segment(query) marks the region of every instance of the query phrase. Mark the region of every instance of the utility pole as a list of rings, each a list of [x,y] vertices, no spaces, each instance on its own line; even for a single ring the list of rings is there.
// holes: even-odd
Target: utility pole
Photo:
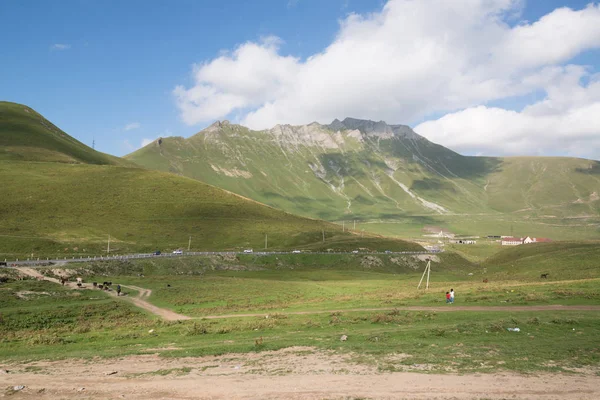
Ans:
[[[325,237],[324,230],[322,230],[323,243],[325,243]]]
[[[268,234],[265,233],[265,249],[269,248],[268,247]]]
[[[193,237],[189,236],[188,249],[188,251],[190,251],[191,243],[191,238]]]
[[[107,250],[107,254],[111,253],[110,252],[110,233],[108,236]]]
[[[427,263],[423,274],[421,279],[418,285],[417,289],[420,289],[422,282],[425,276],[426,275],[427,275],[426,288],[427,290],[429,287],[429,280],[431,268],[431,260],[429,259],[427,259]]]
[[[354,225],[353,230],[356,230],[356,220],[354,220]]]
[[[95,148],[95,138],[93,138],[92,147],[94,150]]]
[[[345,232],[345,221],[343,221],[343,232]]]

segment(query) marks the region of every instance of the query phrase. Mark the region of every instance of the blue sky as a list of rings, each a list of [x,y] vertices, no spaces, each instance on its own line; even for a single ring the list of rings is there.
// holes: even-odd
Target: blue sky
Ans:
[[[415,12],[414,22],[427,25],[427,12],[440,13],[439,7],[426,8],[426,0],[418,11],[405,1],[334,0],[194,1],[110,1],[106,0],[16,1],[0,1],[0,60],[0,99],[30,105],[75,138],[91,146],[93,138],[98,150],[117,155],[124,155],[140,147],[143,140],[164,136],[190,136],[216,119],[231,119],[260,129],[279,122],[304,123],[353,116],[421,126],[420,132],[432,140],[470,154],[504,154],[521,153],[596,156],[597,143],[581,142],[577,148],[561,150],[561,144],[570,137],[563,132],[557,132],[557,144],[540,152],[525,144],[502,148],[494,147],[477,136],[496,134],[484,129],[457,141],[453,129],[464,130],[466,113],[487,127],[491,109],[519,112],[546,97],[548,92],[572,75],[578,75],[578,82],[595,82],[600,64],[599,42],[595,39],[574,41],[572,51],[559,56],[549,55],[546,63],[508,69],[485,65],[485,82],[511,78],[493,91],[505,93],[462,96],[454,91],[467,92],[470,86],[449,89],[441,93],[434,91],[418,96],[400,96],[395,93],[419,90],[406,85],[412,74],[398,66],[389,70],[389,79],[399,84],[384,104],[372,99],[367,92],[363,103],[358,97],[371,87],[377,96],[381,82],[361,81],[369,69],[346,70],[349,64],[360,63],[364,49],[377,48],[380,40],[387,52],[406,52],[397,38],[412,35],[415,27],[401,31],[408,13]],[[583,11],[589,1],[529,1],[503,5],[512,0],[495,0],[506,32],[517,26],[531,24],[561,7],[568,7],[575,11]],[[327,82],[327,73],[348,74],[347,82],[306,92],[316,99],[346,86],[353,90],[342,98],[331,97],[325,104],[302,108],[294,102],[311,102],[311,98],[301,100],[297,80],[307,79],[306,87],[318,81]],[[270,82],[261,87],[248,89],[248,83],[241,78],[230,84],[222,83],[228,77],[218,76],[221,61],[230,66],[229,74],[244,74],[249,64]],[[366,37],[373,42],[356,48],[356,59],[335,59],[336,48],[343,48]],[[562,68],[567,65],[585,66],[586,72],[557,72],[543,83],[532,85],[524,84],[546,74],[549,68]],[[472,54],[464,59],[442,59],[450,65],[456,64],[462,81],[473,81],[464,72],[464,63],[474,58]],[[483,12],[466,20],[476,29],[490,17]],[[416,32],[413,42],[431,42],[431,31]],[[450,35],[471,34],[451,25],[444,27]],[[377,60],[381,58],[392,67],[397,60],[388,59],[386,54],[368,53]],[[247,58],[235,51],[245,49],[258,51]],[[590,136],[590,127],[580,127],[577,136]],[[595,106],[598,100],[594,94],[584,106]],[[221,97],[195,93],[198,88]],[[587,11],[586,18],[593,22],[596,14]],[[481,62],[475,62],[472,69],[483,69]],[[336,68],[335,72],[319,73],[327,68]],[[298,114],[289,114],[289,109],[298,109]],[[297,71],[288,77],[286,69]],[[475,7],[465,4],[464,12]],[[492,46],[500,47],[500,38]]]

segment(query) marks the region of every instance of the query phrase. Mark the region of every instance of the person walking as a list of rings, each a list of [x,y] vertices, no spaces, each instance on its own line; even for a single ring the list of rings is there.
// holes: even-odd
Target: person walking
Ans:
[[[450,292],[450,303],[454,303],[455,294],[454,289],[451,289]]]
[[[446,303],[450,303],[450,293],[448,292],[446,292]]]
[[[117,296],[120,296],[121,291],[121,287],[119,283],[117,286]]]

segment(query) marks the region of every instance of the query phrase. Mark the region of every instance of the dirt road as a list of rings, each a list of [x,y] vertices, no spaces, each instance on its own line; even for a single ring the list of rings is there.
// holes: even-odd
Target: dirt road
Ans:
[[[296,399],[343,399],[358,398],[381,399],[520,399],[543,400],[556,399],[567,400],[600,398],[600,377],[594,369],[577,374],[546,373],[528,376],[511,373],[485,374],[421,374],[413,372],[378,372],[376,365],[358,365],[351,362],[352,355],[341,355],[311,348],[297,347],[278,351],[193,358],[162,358],[158,355],[130,356],[112,360],[69,360],[0,365],[0,391],[22,384],[26,388],[11,395],[11,399],[117,399]]]
[[[129,300],[138,307],[148,311],[166,320],[172,321],[179,320],[187,320],[191,319],[190,317],[176,313],[173,311],[155,306],[144,299],[149,298],[152,292],[152,290],[130,285],[121,285],[121,286],[132,289],[138,291],[138,295],[135,297],[129,297],[124,299]]]
[[[169,321],[180,320],[188,320],[190,317],[176,313],[170,310],[158,307],[145,300],[152,294],[151,290],[129,285],[120,285],[123,287],[138,291],[138,295],[135,297],[121,296],[117,298],[122,299],[131,302],[138,307],[148,311],[153,314]],[[53,278],[44,276],[34,269],[26,267],[17,267],[16,269],[22,273],[28,275],[37,279],[41,279],[60,284],[60,280]],[[75,282],[67,282],[65,285],[73,289],[79,289]],[[107,292],[116,297],[117,297],[117,293],[114,291]],[[88,287],[92,286],[88,283],[83,285]]]

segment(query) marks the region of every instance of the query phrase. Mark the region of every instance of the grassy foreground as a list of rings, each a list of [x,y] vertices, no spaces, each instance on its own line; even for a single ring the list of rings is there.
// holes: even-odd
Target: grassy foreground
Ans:
[[[420,371],[577,371],[578,367],[597,370],[600,365],[600,348],[596,339],[600,334],[600,311],[584,311],[457,311],[449,313],[430,311],[402,311],[396,308],[411,305],[453,307],[444,303],[443,294],[451,286],[457,291],[456,305],[494,306],[568,304],[600,304],[600,266],[584,269],[565,268],[581,259],[582,251],[589,251],[587,261],[597,259],[598,248],[585,244],[566,244],[552,248],[563,255],[561,265],[539,264],[544,254],[534,264],[530,255],[518,255],[519,251],[533,252],[533,248],[511,249],[485,268],[453,254],[441,254],[433,265],[430,291],[415,290],[425,263],[412,257],[362,255],[338,257],[322,255],[263,257],[248,255],[230,258],[183,258],[175,260],[146,260],[133,263],[103,263],[73,266],[78,274],[85,274],[87,280],[108,280],[153,289],[149,300],[156,305],[195,317],[191,321],[164,322],[135,309],[127,302],[93,290],[70,291],[49,282],[13,281],[1,285],[0,360],[17,360],[73,357],[116,356],[159,352],[164,357],[190,356],[271,350],[292,346],[305,346],[351,353],[357,363],[375,363],[381,371],[415,370]],[[257,317],[236,317],[224,319],[203,319],[206,315],[257,313]],[[536,276],[538,269],[550,272],[550,278],[543,280]],[[502,265],[507,262],[515,264],[509,276],[505,274]],[[386,308],[380,311],[351,311],[368,307]],[[511,332],[506,329],[519,327],[521,332]],[[348,341],[340,341],[341,335],[348,335]],[[298,316],[293,311],[308,312]],[[481,282],[486,276],[490,283]],[[46,274],[58,272],[47,269]]]
[[[166,357],[195,356],[280,349],[291,346],[305,346],[351,353],[357,363],[374,363],[383,371],[422,370],[431,371],[489,371],[508,370],[528,372],[540,370],[557,371],[585,367],[597,368],[600,362],[600,350],[596,340],[600,332],[600,322],[597,312],[562,312],[557,315],[550,312],[458,312],[450,313],[389,311],[385,312],[341,312],[310,315],[294,315],[272,312],[268,316],[219,320],[200,320],[169,323],[150,318],[122,301],[107,299],[93,291],[65,292],[55,284],[23,281],[3,286],[0,297],[4,305],[0,325],[0,360],[6,361],[66,358],[116,357],[131,354],[159,353]],[[29,299],[13,300],[14,293],[25,289],[34,293],[24,295]],[[522,332],[508,332],[508,327],[519,327]],[[348,341],[340,342],[340,335],[348,335]]]

